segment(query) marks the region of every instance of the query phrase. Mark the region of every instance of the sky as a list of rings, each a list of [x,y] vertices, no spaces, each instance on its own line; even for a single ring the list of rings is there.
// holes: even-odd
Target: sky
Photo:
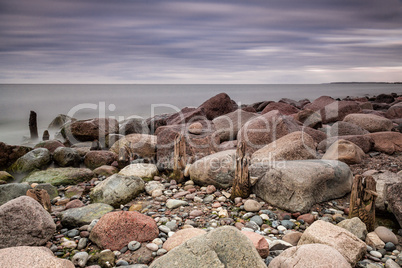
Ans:
[[[133,0],[0,0],[0,83],[56,83],[165,84],[267,84],[324,83],[337,81],[390,82],[402,80],[402,0],[274,0],[222,1],[216,0],[192,1],[168,0],[137,1]]]

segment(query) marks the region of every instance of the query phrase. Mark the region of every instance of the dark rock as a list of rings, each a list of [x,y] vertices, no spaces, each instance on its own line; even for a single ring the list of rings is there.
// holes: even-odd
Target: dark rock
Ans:
[[[55,118],[54,118],[50,124],[49,123],[48,129],[54,130],[58,130],[59,129],[64,125],[67,123],[73,122],[77,120],[66,115],[60,114]]]
[[[79,167],[79,166],[81,162],[81,158],[75,149],[64,147],[59,147],[54,151],[53,158],[54,162],[61,167],[70,167],[68,166],[75,167]]]
[[[119,125],[116,119],[98,118],[94,118],[96,119],[81,120],[66,124],[61,131],[63,137],[69,140],[73,143],[77,143],[79,141],[92,141],[96,139],[99,140],[104,140],[107,135],[112,133],[117,134],[119,130]]]
[[[15,198],[26,195],[26,193],[31,187],[30,185],[22,183],[9,183],[4,185],[0,185],[0,205],[2,205]]]
[[[93,176],[93,172],[91,170],[84,168],[74,168],[69,167],[65,168],[51,168],[46,170],[33,172],[22,180],[29,183],[49,183],[55,186],[62,185],[72,185],[76,184],[80,182],[87,181],[91,180]]]
[[[43,141],[37,144],[36,145],[34,148],[45,148],[49,150],[49,152],[53,154],[56,149],[60,147],[65,147],[64,144],[57,140],[46,140],[48,141]]]
[[[142,134],[150,134],[150,131],[147,122],[142,118],[131,118],[121,122],[119,129],[119,133],[125,135],[137,133]]]
[[[358,135],[364,135],[369,133],[370,132],[366,130],[355,124],[341,121],[337,121],[339,122],[334,123],[331,128],[330,131],[330,136],[332,137],[339,136]]]
[[[114,152],[108,151],[89,151],[85,156],[84,162],[85,166],[91,169],[94,169],[99,167],[103,165],[110,165],[119,158],[117,156]]]
[[[380,103],[389,103],[387,104],[394,102],[395,100],[393,96],[389,94],[382,94],[378,95],[375,99],[375,102]]]
[[[261,113],[262,114],[264,114],[274,110],[278,110],[281,114],[286,115],[297,114],[299,111],[299,109],[289,104],[281,102],[275,103],[277,102],[273,102],[269,104],[268,104]]]
[[[317,149],[325,152],[334,142],[340,139],[342,139],[347,140],[352,142],[358,146],[366,153],[367,153],[371,150],[374,143],[373,139],[371,137],[364,135],[347,135],[349,136],[331,137],[326,139],[322,141],[318,144]]]
[[[27,153],[32,150],[32,148],[23,146],[20,146],[8,145],[2,142],[0,142],[0,170],[2,169],[6,169],[18,159]]]
[[[35,170],[39,170],[45,168],[50,164],[51,160],[51,156],[49,150],[44,148],[38,148],[29,152],[15,161],[11,166],[9,169],[10,172],[17,173],[27,173]]]
[[[212,120],[217,117],[231,112],[235,110],[233,106],[232,100],[230,98],[226,93],[221,93],[209,99],[202,104],[200,105],[198,109],[203,109],[208,120]]]

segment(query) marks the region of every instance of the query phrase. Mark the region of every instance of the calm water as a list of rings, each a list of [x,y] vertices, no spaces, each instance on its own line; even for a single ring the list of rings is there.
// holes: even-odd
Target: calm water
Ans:
[[[283,98],[289,98],[297,100],[306,98],[312,100],[323,95],[327,95],[337,98],[342,98],[348,96],[368,96],[394,92],[402,95],[402,84],[342,84],[284,85],[279,85],[0,85],[0,140],[8,144],[21,144],[23,136],[29,136],[28,120],[31,109],[38,114],[39,137],[57,114],[69,114],[79,119],[83,119],[104,116],[113,116],[118,120],[133,116],[140,116],[145,118],[155,114],[166,112],[170,113],[187,106],[195,108],[209,98],[224,91],[235,101],[242,104],[249,104],[260,101],[269,100],[277,101]]]

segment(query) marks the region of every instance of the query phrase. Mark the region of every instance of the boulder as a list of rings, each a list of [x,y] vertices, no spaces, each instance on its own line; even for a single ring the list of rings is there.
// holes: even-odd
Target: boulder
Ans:
[[[367,231],[366,225],[357,217],[355,217],[351,219],[347,219],[340,222],[336,225],[347,230],[356,236],[363,241],[365,241],[366,236],[368,232]]]
[[[53,199],[58,196],[58,191],[57,187],[54,186],[48,183],[41,183],[43,184],[38,184],[33,188],[36,189],[41,189],[46,190],[46,191],[49,195],[50,199]]]
[[[103,176],[108,177],[116,173],[118,173],[118,169],[116,167],[107,165],[103,165],[93,170],[93,173],[97,176]]]
[[[288,248],[278,256],[273,259],[270,263],[268,267],[277,268],[294,268],[317,267],[326,267],[349,268],[353,267],[350,264],[337,250],[330,246],[323,244],[308,244],[300,246]]]
[[[287,98],[283,98],[279,100],[279,103],[285,103],[293,106],[299,109],[301,109],[306,105],[310,103],[311,102],[307,99],[303,99],[303,100],[296,101],[292,99]]]
[[[365,154],[363,150],[353,142],[341,139],[336,141],[326,150],[326,152],[322,157],[323,160],[338,160],[350,165],[351,164],[356,164],[361,163],[361,162],[365,156]]]
[[[313,139],[317,144],[326,139],[327,137],[326,133],[320,130],[318,130],[308,127],[301,127],[300,130],[305,133],[311,136]]]
[[[117,161],[118,155],[113,152],[109,151],[90,151],[85,155],[84,162],[85,166],[91,169],[95,169],[103,165],[110,165],[115,161]]]
[[[216,118],[212,121],[215,127],[217,135],[219,136],[221,143],[227,141],[236,140],[238,132],[243,125],[248,121],[253,118],[257,116],[255,113],[248,112],[238,109],[238,110]]]
[[[150,134],[150,131],[147,124],[146,120],[140,117],[134,117],[136,118],[131,118],[127,119],[120,123],[119,132],[119,133],[123,135],[136,134],[136,133],[141,134]]]
[[[201,121],[206,120],[206,116],[205,111],[203,108],[193,108],[185,107],[178,112],[172,114],[167,117],[165,121],[165,125],[177,125],[189,123],[190,124],[197,121]]]
[[[7,183],[9,184],[0,185],[0,205],[2,205],[15,198],[26,195],[26,193],[31,187],[30,185],[23,183]]]
[[[125,167],[118,173],[121,175],[138,177],[142,179],[149,180],[154,178],[154,176],[158,175],[158,170],[156,165],[152,164],[140,163],[136,163],[138,164],[132,164]]]
[[[51,250],[45,247],[18,246],[19,247],[12,247],[8,248],[0,249],[0,262],[3,268],[23,268],[27,267],[34,268],[75,268],[74,264],[68,260],[55,257]]]
[[[0,171],[0,181],[9,182],[14,180],[14,177],[12,175],[5,171]]]
[[[23,179],[24,182],[28,182],[29,184],[34,183],[49,183],[56,186],[63,185],[73,185],[82,182],[91,180],[93,177],[93,173],[90,169],[84,168],[74,168],[68,167],[66,168],[51,168],[46,170],[33,172],[28,176]]]
[[[182,229],[173,234],[171,237],[169,237],[163,245],[163,248],[169,251],[194,237],[200,236],[205,234],[208,233],[204,230],[196,228],[185,228],[187,229]]]
[[[375,99],[375,102],[380,103],[391,103],[395,101],[393,100],[395,100],[393,96],[389,94],[382,94],[378,95]]]
[[[149,268],[180,267],[245,267],[262,268],[266,267],[251,241],[243,234],[234,227],[228,226],[224,226],[211,231],[204,235],[195,237],[178,246],[153,262]]]
[[[139,194],[144,191],[145,182],[141,178],[132,176],[126,176],[118,174],[114,174],[91,189],[90,195],[92,202],[97,203],[103,203],[108,204],[116,208],[123,204],[123,205],[133,199]]]
[[[110,134],[106,136],[105,141],[105,148],[109,148],[115,143],[125,136],[120,134]]]
[[[389,154],[392,154],[396,152],[402,152],[402,133],[396,132],[390,132],[386,131],[388,132],[380,132],[368,134],[364,135],[372,139],[374,143],[373,146],[373,150]]]
[[[312,102],[308,104],[303,107],[305,109],[309,109],[314,111],[318,111],[324,108],[328,105],[336,101],[331,97],[327,96],[322,96],[316,99]]]
[[[56,149],[61,147],[65,147],[65,145],[59,141],[57,140],[46,140],[48,141],[43,141],[36,144],[34,148],[44,148],[48,149],[51,154],[53,154]]]
[[[69,116],[62,114],[60,114],[54,118],[48,126],[48,129],[51,130],[59,130],[64,124],[72,122],[77,120]]]
[[[282,240],[289,243],[294,246],[297,246],[297,244],[300,239],[302,235],[302,233],[296,231],[292,231],[290,232],[285,234],[282,238]]]
[[[273,205],[288,211],[305,213],[309,211],[314,204],[341,197],[350,192],[353,178],[350,168],[342,162],[333,160],[298,160],[294,161],[278,161],[263,165],[257,164],[249,167],[250,177],[258,177],[257,183],[252,187],[252,192],[265,201]]]
[[[60,213],[61,219],[61,223],[64,227],[71,228],[79,227],[90,224],[94,220],[99,219],[106,214],[112,211],[113,207],[107,204],[99,203],[93,203],[95,204],[90,204],[86,206],[77,208],[72,208],[64,211]]]
[[[399,183],[394,184],[388,187],[387,188],[387,197],[388,207],[390,211],[394,214],[400,226],[402,226],[402,182],[400,179]]]
[[[278,110],[281,114],[286,115],[297,114],[299,111],[299,109],[289,104],[281,102],[271,102],[265,107],[261,113],[262,114],[264,114],[274,110]]]
[[[182,124],[182,125],[167,126],[159,127],[156,132],[157,138],[157,162],[158,168],[170,170],[173,170],[174,148],[174,143],[176,138],[179,134],[183,135],[186,145],[186,161],[188,165],[203,157],[211,154],[217,152],[220,138],[215,132],[215,128],[210,121],[199,121],[203,126],[203,132],[198,135],[189,133],[187,130],[189,125]]]
[[[306,229],[299,241],[298,246],[309,244],[324,244],[332,247],[342,254],[345,259],[353,266],[363,257],[366,252],[366,244],[350,232],[342,228],[327,222],[319,220]]]
[[[383,226],[378,226],[374,231],[378,236],[384,243],[390,242],[394,244],[394,245],[398,245],[398,239],[396,235],[392,232],[392,230],[387,228]]]
[[[357,125],[366,130],[370,132],[378,132],[389,131],[392,129],[393,125],[392,121],[386,118],[377,115],[371,114],[348,114],[343,120],[343,121],[351,123]]]
[[[59,147],[54,151],[53,155],[53,159],[56,164],[61,167],[79,167],[81,161],[81,157],[75,149],[63,147]]]
[[[251,160],[253,162],[259,162],[268,161],[268,162],[284,160],[295,160],[312,159],[316,159],[316,144],[311,136],[306,133],[300,131],[296,131],[291,133],[276,140],[253,153]]]
[[[365,241],[366,244],[372,247],[377,250],[382,249],[384,248],[385,244],[379,237],[375,232],[371,232],[367,234]]]
[[[131,134],[122,138],[115,143],[113,145],[110,149],[110,151],[115,153],[115,154],[119,155],[120,151],[123,150],[127,151],[129,155],[135,155],[141,158],[149,159],[154,160],[156,153],[157,137],[153,135],[141,134]]]
[[[83,120],[79,120],[71,123],[67,123],[61,130],[63,137],[69,140],[73,143],[81,141],[85,141],[104,140],[106,136],[113,133],[117,134],[119,130],[119,125],[116,119],[102,118],[95,118],[93,119]]]
[[[359,126],[352,123],[341,121],[337,121],[339,122],[334,123],[330,129],[329,136],[333,137],[338,136],[361,135],[364,135],[369,133],[368,131],[364,129]]]
[[[291,117],[286,116],[282,115],[279,111],[275,110],[250,120],[241,128],[238,134],[238,141],[246,143],[247,152],[251,154],[260,149],[266,145],[292,132],[298,131],[300,128],[296,120]]]
[[[13,164],[16,160],[32,150],[32,148],[23,146],[20,146],[8,145],[2,142],[0,142],[0,170],[8,168],[11,164]]]
[[[225,93],[221,93],[209,99],[199,106],[198,109],[203,109],[207,119],[212,120],[217,117],[222,115],[227,114],[235,110],[234,107],[233,103],[229,96]]]
[[[359,105],[354,101],[337,101],[330,104],[329,104],[320,110],[321,115],[323,123],[327,123],[339,121],[343,120],[347,115],[356,113],[361,112],[361,109]]]
[[[228,150],[226,151],[222,151],[205,157],[193,163],[190,167],[189,172],[191,180],[195,183],[202,186],[213,185],[218,188],[227,188],[231,186],[233,182],[235,170],[235,160],[236,150]]]
[[[29,152],[15,161],[11,166],[9,169],[10,172],[17,173],[27,173],[35,170],[39,170],[45,168],[50,164],[51,160],[51,156],[49,150],[48,150],[44,148],[38,148]]]
[[[269,253],[269,245],[266,239],[261,235],[254,232],[244,231],[241,232],[253,243],[253,244],[260,256],[264,259],[268,257]]]
[[[19,246],[39,246],[43,245],[52,238],[53,235],[56,230],[56,226],[50,214],[36,201],[32,198],[25,196],[21,196],[6,203],[0,206],[0,248],[3,248]]]
[[[203,131],[203,125],[199,122],[195,122],[190,125],[189,124],[188,131],[189,133],[197,135],[201,134]]]
[[[304,110],[299,111],[294,117],[296,120],[304,124],[302,125],[304,126],[313,128],[317,128],[322,126],[322,119],[321,114],[317,111],[312,110],[308,109],[304,109]]]
[[[402,102],[400,102],[393,105],[389,108],[385,114],[385,116],[389,119],[397,119],[402,118]]]
[[[150,241],[158,237],[159,231],[154,219],[135,211],[115,211],[107,214],[103,216],[91,231],[89,239],[103,249],[120,250],[130,242],[133,241],[143,242]]]
[[[367,153],[371,150],[374,143],[373,139],[368,136],[358,135],[350,135],[346,136],[331,137],[326,139],[322,141],[318,144],[317,149],[325,152],[334,142],[340,139],[346,140],[351,142],[355,144],[360,147],[363,151],[363,152]]]

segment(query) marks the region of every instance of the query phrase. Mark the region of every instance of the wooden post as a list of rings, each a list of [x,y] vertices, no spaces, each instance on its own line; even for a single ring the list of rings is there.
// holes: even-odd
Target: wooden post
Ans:
[[[29,123],[30,135],[31,139],[33,140],[38,138],[37,120],[37,115],[34,111],[30,111]]]
[[[42,139],[44,141],[46,141],[50,139],[50,135],[48,131],[49,130],[45,130],[43,134]]]
[[[184,136],[182,134],[178,134],[175,139],[174,144],[174,157],[173,162],[174,160],[173,172],[171,176],[170,177],[178,182],[180,182],[184,181],[184,171],[187,163],[186,158],[186,145]]]
[[[369,176],[364,177],[360,175],[356,175],[353,184],[351,193],[350,204],[349,218],[357,217],[361,219],[366,225],[368,232],[374,231],[375,219],[375,200],[378,195],[376,192],[376,182],[373,177]]]
[[[246,148],[245,142],[239,142],[236,152],[236,163],[235,176],[232,189],[231,198],[233,201],[237,197],[245,198],[249,197],[251,191],[250,186],[250,182],[248,170],[250,161],[250,157],[245,154]]]

